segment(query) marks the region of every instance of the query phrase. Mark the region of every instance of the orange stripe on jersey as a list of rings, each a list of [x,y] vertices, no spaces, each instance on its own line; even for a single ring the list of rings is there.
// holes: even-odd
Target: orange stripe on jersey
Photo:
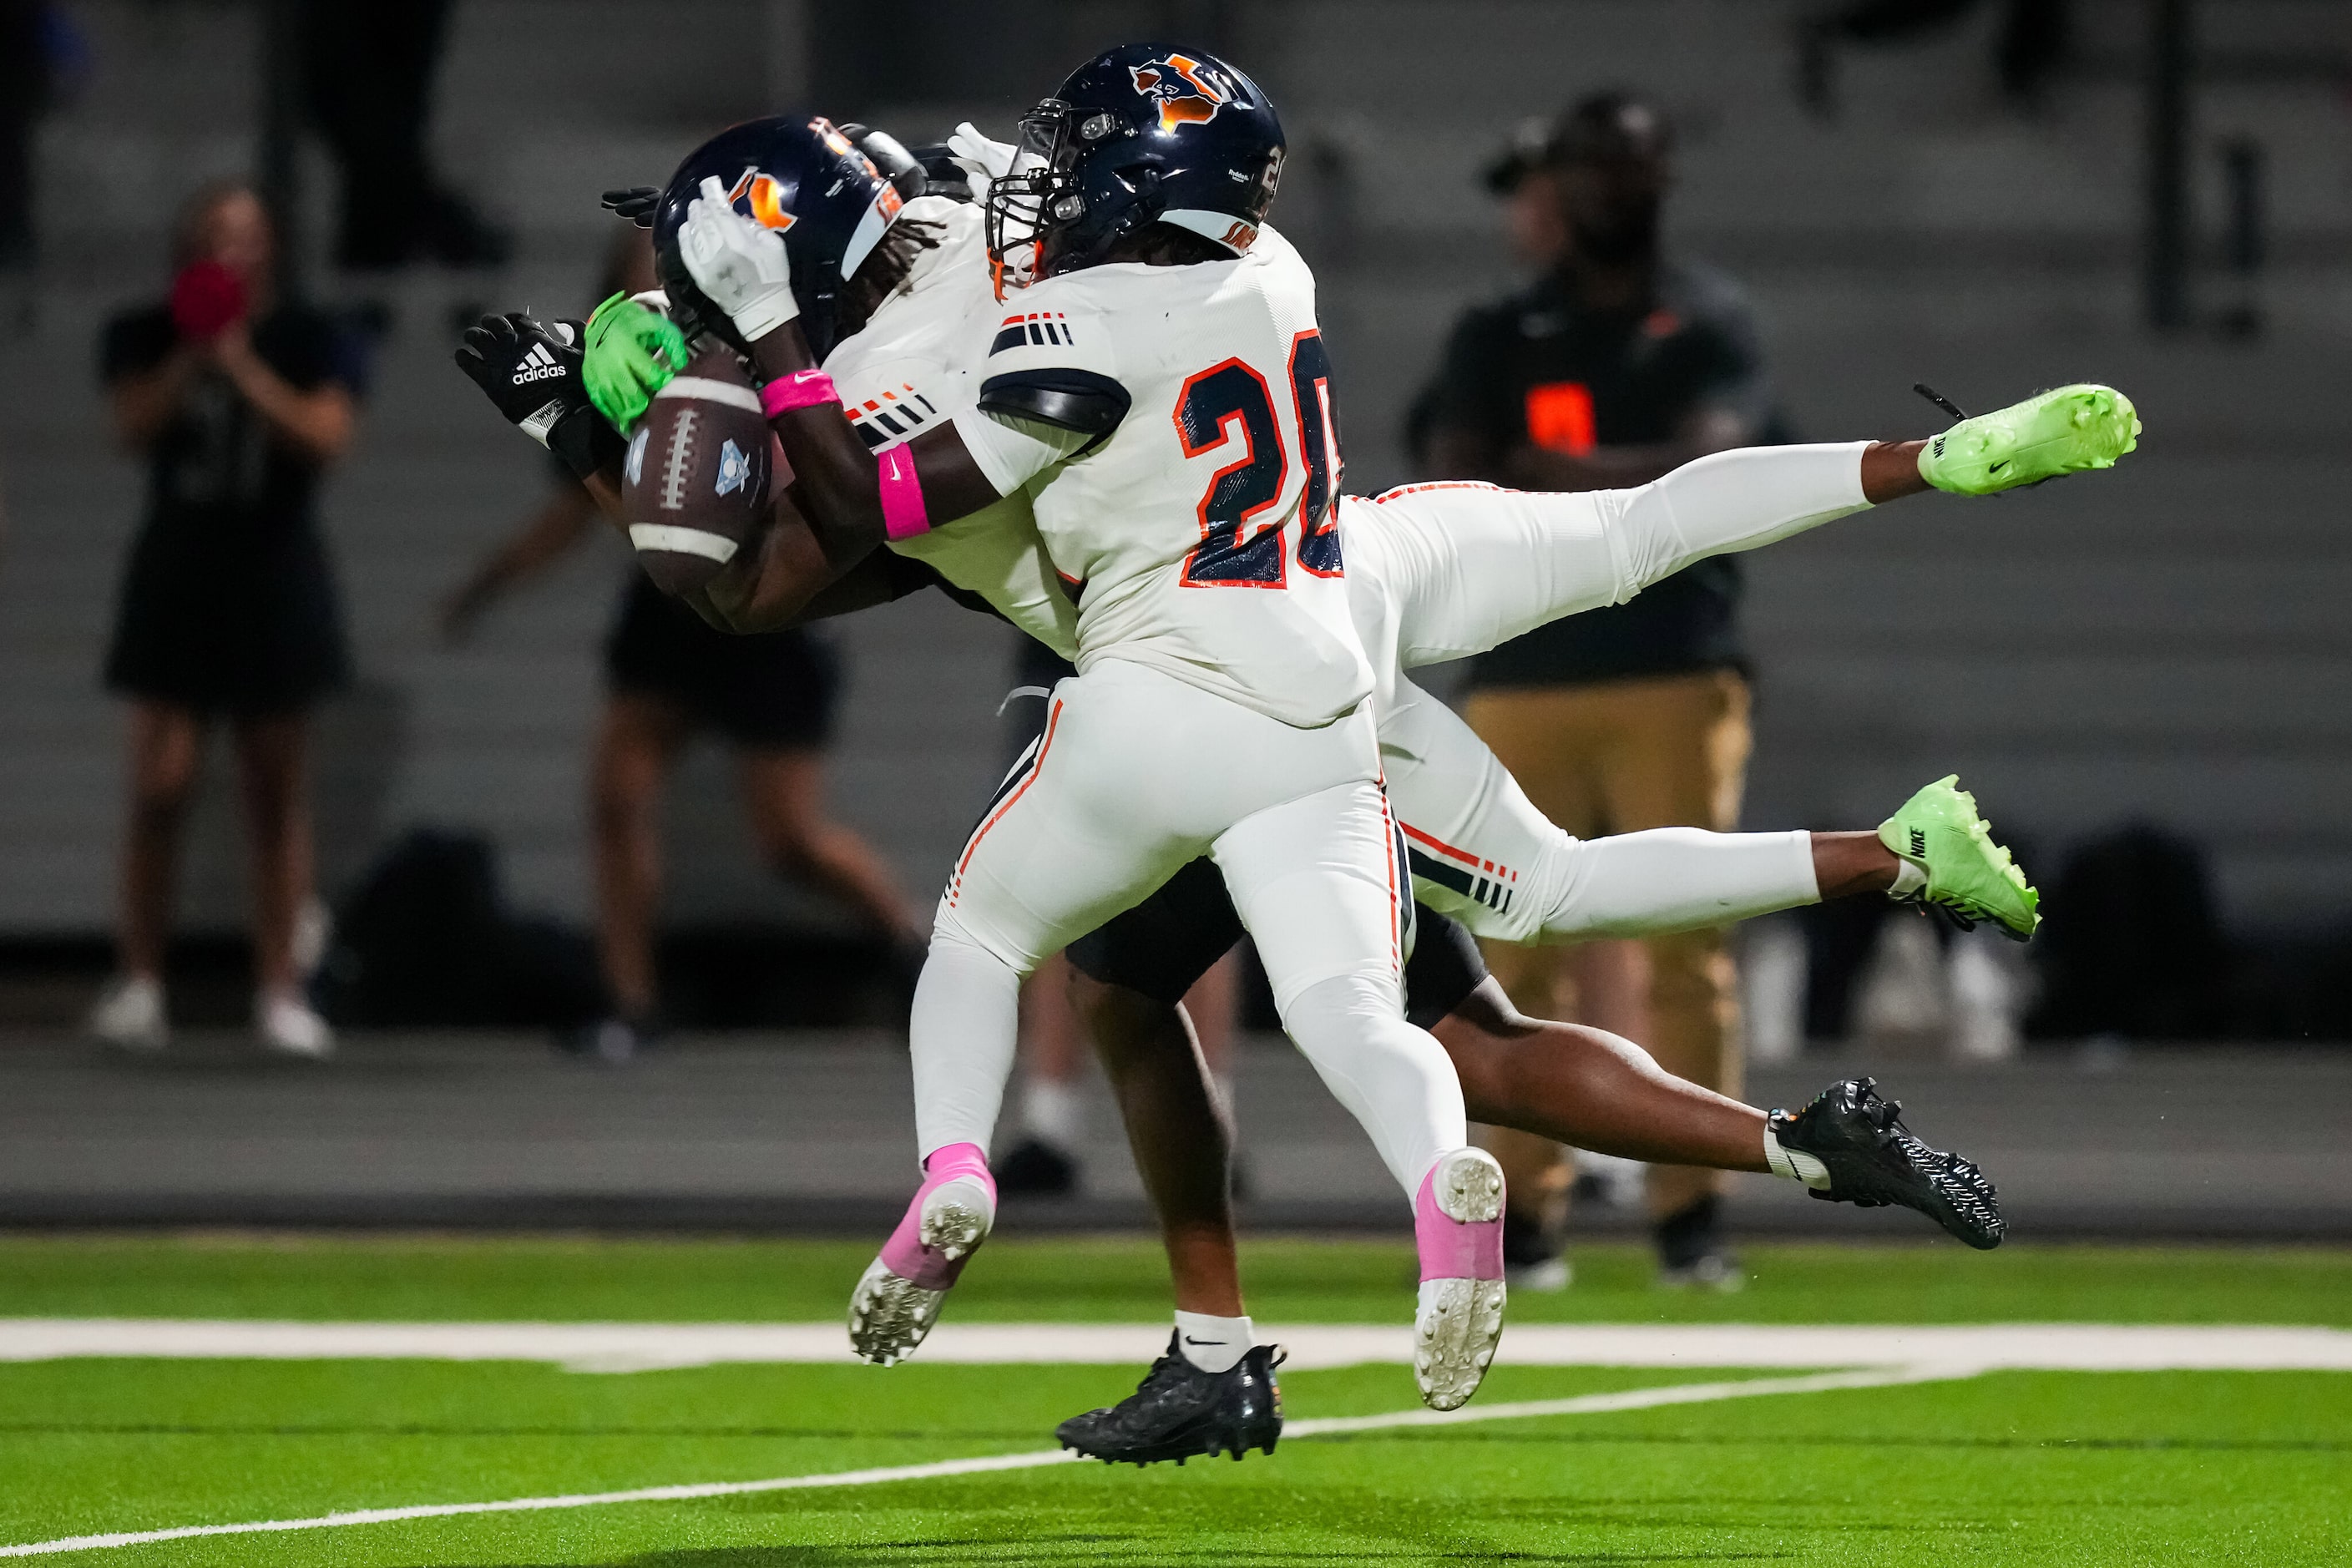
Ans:
[[[1391,908],[1392,973],[1401,978],[1403,971],[1402,950],[1402,910],[1398,889],[1398,858],[1395,841],[1397,829],[1401,825],[1394,819],[1383,785],[1381,795],[1385,841],[1382,857],[1385,866]]]
[[[1037,753],[1031,765],[1028,775],[987,817],[973,833],[956,866],[949,902],[951,908],[960,897],[961,880],[971,858],[982,840],[1032,785],[1041,772],[1054,739],[1063,704],[1058,699],[1054,704]]]
[[[1426,482],[1392,488],[1370,499],[1373,504],[1380,504],[1397,498],[1431,491],[1465,489],[1477,489],[1503,493],[1507,488],[1486,481],[1454,480]]]

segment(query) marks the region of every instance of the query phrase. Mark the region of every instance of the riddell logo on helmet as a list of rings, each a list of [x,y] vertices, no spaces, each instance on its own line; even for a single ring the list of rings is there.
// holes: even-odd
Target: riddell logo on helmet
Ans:
[[[1238,89],[1223,70],[1178,53],[1129,69],[1136,91],[1158,103],[1160,130],[1169,131],[1185,123],[1204,123],[1213,119],[1221,108],[1242,98]]]
[[[728,193],[730,204],[748,202],[748,215],[764,226],[780,233],[789,229],[796,221],[795,216],[785,208],[782,188],[772,176],[747,166]]]

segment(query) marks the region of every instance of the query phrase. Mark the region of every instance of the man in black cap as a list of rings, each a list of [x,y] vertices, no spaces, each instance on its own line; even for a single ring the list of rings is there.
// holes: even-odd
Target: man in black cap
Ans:
[[[1668,125],[1654,106],[1622,93],[1601,93],[1579,101],[1540,139],[1523,133],[1487,174],[1512,203],[1515,247],[1541,241],[1545,204],[1557,219],[1558,254],[1528,288],[1460,319],[1435,381],[1416,405],[1415,442],[1429,475],[1553,491],[1638,486],[1697,456],[1769,438],[1769,401],[1750,312],[1727,279],[1663,256],[1658,229],[1670,174]],[[1734,828],[1749,745],[1748,691],[1735,621],[1738,580],[1734,557],[1717,557],[1656,584],[1628,604],[1553,624],[1479,658],[1465,714],[1551,820],[1581,837],[1671,826]],[[1488,960],[1519,1007],[1536,1016],[1570,1016],[1647,1041],[1670,1071],[1733,1094],[1740,1078],[1732,971],[1717,931],[1645,941],[1596,942],[1573,950],[1496,948]],[[1569,1175],[1560,1150],[1521,1133],[1496,1137],[1515,1205],[1506,1251],[1522,1285],[1557,1288],[1567,1280],[1558,1237]],[[1647,1191],[1665,1281],[1736,1288],[1740,1277],[1718,1239],[1719,1174],[1654,1166]],[[1555,1005],[1554,984],[1573,978],[1575,1003]]]

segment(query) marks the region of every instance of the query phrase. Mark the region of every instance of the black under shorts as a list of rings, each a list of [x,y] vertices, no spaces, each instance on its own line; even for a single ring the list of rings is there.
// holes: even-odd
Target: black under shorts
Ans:
[[[1069,945],[1066,952],[1073,966],[1097,982],[1122,986],[1163,1003],[1174,1005],[1245,933],[1215,864],[1205,856],[1183,866],[1150,898]],[[1415,904],[1416,939],[1403,974],[1407,1017],[1425,1029],[1452,1012],[1489,974],[1475,942],[1460,923],[1419,903]]]
[[[684,605],[662,594],[642,573],[634,573],[620,614],[605,646],[605,671],[610,689],[658,698],[684,709],[699,724],[740,746],[756,750],[817,750],[830,740],[839,686],[838,662],[830,647],[803,627],[753,635],[719,633]]]

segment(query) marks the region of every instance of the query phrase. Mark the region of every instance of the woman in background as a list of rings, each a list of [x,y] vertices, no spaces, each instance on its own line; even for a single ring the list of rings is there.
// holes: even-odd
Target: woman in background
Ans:
[[[209,187],[191,201],[176,226],[171,297],[115,318],[102,336],[101,367],[118,437],[150,465],[147,516],[129,557],[105,678],[129,702],[131,797],[121,884],[119,970],[89,1020],[95,1036],[124,1049],[160,1050],[169,1040],[163,973],[182,837],[211,728],[225,721],[235,744],[249,853],[257,1035],[272,1051],[316,1058],[332,1051],[332,1034],[303,997],[299,931],[313,904],[313,854],[305,761],[311,710],[350,674],[342,618],[314,505],[320,475],[352,442],[360,381],[355,349],[326,315],[276,297],[275,234],[263,205],[247,186]]]
[[[715,631],[633,567],[605,651],[606,698],[590,771],[601,960],[613,1013],[571,1040],[583,1052],[614,1061],[631,1057],[658,1026],[653,937],[662,878],[658,816],[664,787],[688,742],[701,730],[716,731],[735,751],[747,816],[762,857],[778,874],[803,879],[836,898],[895,949],[895,969],[909,975],[919,967],[921,942],[909,910],[879,857],[856,831],[828,817],[824,798],[823,752],[830,740],[840,675],[833,650],[804,628],[741,637]],[[444,610],[444,635],[458,641],[491,603],[572,548],[595,522],[595,503],[569,471],[558,464],[547,502],[454,592]],[[656,288],[648,232],[628,226],[618,238],[600,295]]]

